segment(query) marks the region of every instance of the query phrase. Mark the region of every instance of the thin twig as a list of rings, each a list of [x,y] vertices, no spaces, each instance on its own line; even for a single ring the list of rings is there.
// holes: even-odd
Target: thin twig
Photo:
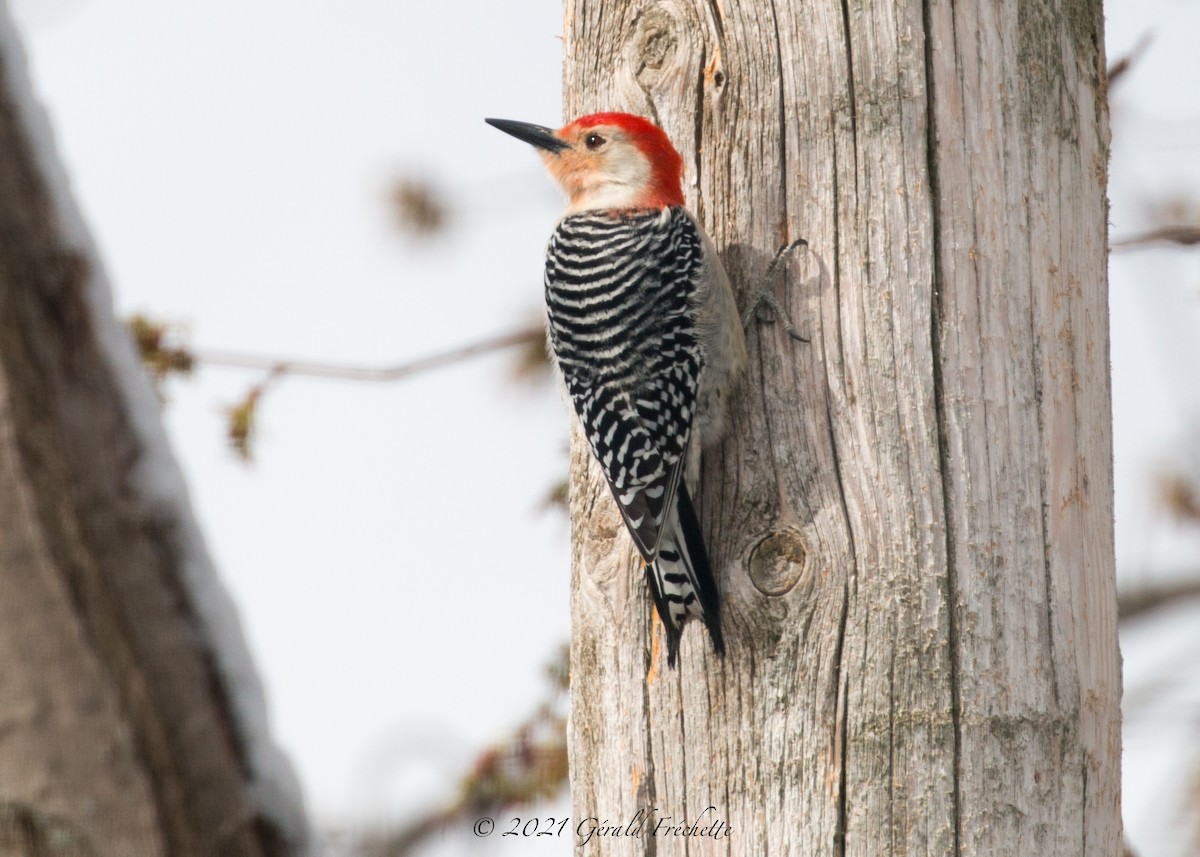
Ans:
[[[1120,250],[1142,249],[1146,247],[1161,244],[1175,244],[1185,246],[1200,244],[1200,227],[1185,225],[1165,226],[1131,238],[1121,239],[1110,242],[1110,249],[1115,251]]]
[[[357,852],[366,857],[409,857],[430,840],[454,829],[467,830],[474,821],[476,836],[492,833],[493,817],[515,807],[530,807],[559,795],[568,783],[565,698],[569,684],[569,648],[564,646],[547,669],[550,686],[546,697],[513,734],[480,754],[472,770],[463,776],[456,797],[445,806],[411,822],[407,827],[377,830],[360,837]]]
[[[417,820],[407,827],[390,833],[375,833],[364,838],[358,845],[358,852],[365,857],[407,857],[420,845],[424,844],[438,834],[444,834],[457,823],[468,826],[459,806],[455,805],[448,808],[437,810]]]
[[[1200,578],[1153,585],[1144,585],[1118,595],[1118,614],[1121,622],[1150,612],[1162,606],[1200,596]]]
[[[448,365],[491,352],[535,342],[545,336],[544,329],[539,326],[517,330],[406,363],[385,367],[370,367],[326,364],[307,361],[283,359],[235,352],[213,351],[193,351],[196,363],[210,366],[269,371],[275,376],[291,375],[375,382],[389,382],[399,380],[423,371]]]
[[[1152,41],[1152,35],[1148,32],[1138,42],[1130,52],[1112,64],[1107,71],[1107,85],[1110,87],[1124,75],[1141,56]]]

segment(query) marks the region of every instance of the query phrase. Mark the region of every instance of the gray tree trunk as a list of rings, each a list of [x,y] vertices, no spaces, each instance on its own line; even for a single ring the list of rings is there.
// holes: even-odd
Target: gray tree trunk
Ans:
[[[55,161],[40,112],[35,110],[5,5],[0,1],[0,853],[8,857],[216,857],[272,857],[290,852],[292,844],[252,791],[256,759],[213,648],[215,644],[184,577],[199,559],[189,511],[154,495],[152,485],[178,477],[147,446],[147,432],[136,423],[154,408],[135,407],[132,398],[152,396],[144,382],[137,392],[132,350],[119,339],[107,294]],[[117,353],[125,357],[124,373],[113,363]]]
[[[603,854],[1110,855],[1119,854],[1119,670],[1114,579],[1106,260],[1108,135],[1100,0],[1005,0],[981,3],[797,0],[566,0],[566,114],[618,109],[649,115],[665,127],[686,159],[688,201],[714,237],[736,284],[743,290],[784,240],[804,236],[828,266],[800,253],[786,274],[787,305],[811,344],[791,343],[777,324],[750,333],[752,364],[732,437],[705,464],[700,507],[724,604],[728,657],[716,660],[701,629],[687,629],[678,672],[666,670],[663,635],[619,517],[578,436],[573,444],[571,508],[574,535],[571,774],[575,817],[623,825],[600,846]],[[701,825],[691,838],[626,824],[641,811]]]

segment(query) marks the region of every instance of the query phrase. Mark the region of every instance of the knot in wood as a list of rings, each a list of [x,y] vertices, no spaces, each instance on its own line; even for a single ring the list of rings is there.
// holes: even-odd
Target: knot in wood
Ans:
[[[756,588],[765,595],[774,596],[784,595],[795,587],[802,577],[806,568],[807,551],[804,542],[799,533],[793,530],[784,530],[767,534],[750,552],[749,575]]]
[[[642,68],[657,70],[663,68],[674,52],[678,41],[675,31],[675,20],[662,9],[653,9],[640,19],[637,37],[637,52]]]

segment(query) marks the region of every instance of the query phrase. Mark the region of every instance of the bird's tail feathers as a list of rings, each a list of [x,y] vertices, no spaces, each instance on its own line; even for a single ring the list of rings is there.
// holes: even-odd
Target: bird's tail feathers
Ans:
[[[685,485],[681,480],[671,511],[663,528],[656,559],[645,567],[657,610],[667,635],[669,667],[676,666],[683,625],[690,618],[700,618],[707,627],[714,649],[720,657],[724,655],[724,643],[720,627],[719,600],[714,577],[705,547],[698,519]]]

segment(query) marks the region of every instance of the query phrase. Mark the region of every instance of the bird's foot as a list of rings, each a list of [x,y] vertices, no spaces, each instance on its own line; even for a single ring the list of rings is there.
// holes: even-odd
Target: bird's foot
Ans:
[[[802,238],[780,247],[773,259],[751,293],[753,297],[741,320],[744,328],[748,329],[752,321],[757,320],[764,323],[772,323],[777,319],[782,322],[788,335],[797,341],[806,343],[810,341],[798,333],[780,302],[771,289],[771,279],[781,264],[797,249],[802,246],[807,247],[807,241]]]

